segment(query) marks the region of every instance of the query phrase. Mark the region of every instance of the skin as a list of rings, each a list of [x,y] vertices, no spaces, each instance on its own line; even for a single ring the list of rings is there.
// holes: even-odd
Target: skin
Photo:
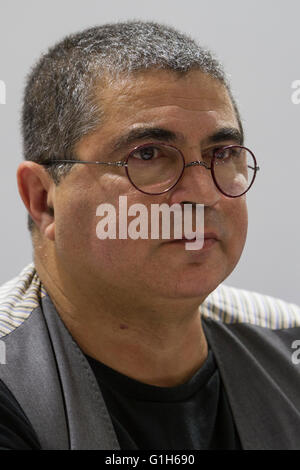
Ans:
[[[175,188],[163,195],[153,196],[142,194],[129,183],[123,167],[112,170],[108,167],[92,165],[75,165],[69,174],[57,187],[42,167],[32,162],[21,162],[17,174],[19,191],[25,205],[38,228],[34,246],[34,261],[38,274],[65,324],[83,351],[122,373],[146,383],[161,386],[175,386],[188,380],[207,358],[207,343],[202,327],[199,305],[233,270],[239,260],[245,243],[247,230],[247,210],[245,197],[229,198],[221,194],[214,185],[210,172],[202,167],[189,167]],[[85,136],[77,143],[75,151],[80,160],[105,161],[121,160],[135,145],[149,143],[148,139],[134,143],[117,154],[111,154],[112,143],[128,130],[146,124],[164,128],[184,135],[182,139],[170,142],[182,151],[187,162],[201,159],[202,152],[217,145],[208,144],[207,138],[221,127],[239,128],[232,103],[224,86],[218,81],[198,71],[194,71],[182,77],[168,71],[149,71],[132,78],[121,79],[98,92],[105,118],[100,127],[92,134]],[[103,202],[118,206],[119,195],[127,196],[129,205],[141,202],[149,208],[151,203],[182,204],[186,202],[205,204],[205,230],[217,232],[218,240],[208,250],[186,251],[183,244],[176,244],[163,240],[140,239],[112,240],[99,240],[96,235],[96,226],[99,221],[95,209]],[[228,139],[218,146],[236,143]],[[47,209],[47,205],[54,208],[54,217]]]

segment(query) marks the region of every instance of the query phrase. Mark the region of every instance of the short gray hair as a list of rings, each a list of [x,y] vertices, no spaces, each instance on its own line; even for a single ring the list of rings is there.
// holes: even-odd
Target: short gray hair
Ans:
[[[75,158],[72,152],[76,143],[80,138],[94,130],[100,125],[103,113],[96,98],[96,88],[106,76],[116,80],[122,74],[131,74],[149,69],[161,69],[173,71],[179,74],[184,74],[194,69],[198,69],[220,81],[228,89],[242,132],[242,127],[237,107],[232,95],[223,68],[210,51],[199,46],[195,41],[171,27],[151,22],[130,21],[119,23],[100,25],[68,36],[51,48],[39,60],[32,69],[27,79],[22,114],[22,127],[24,159],[40,163],[50,158],[59,159]],[[68,174],[73,164],[50,166],[47,170],[57,186],[63,177]],[[31,233],[35,224],[28,214],[28,228]]]

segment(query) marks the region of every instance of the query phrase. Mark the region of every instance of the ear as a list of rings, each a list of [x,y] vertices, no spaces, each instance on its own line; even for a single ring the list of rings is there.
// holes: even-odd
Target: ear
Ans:
[[[17,182],[20,195],[31,217],[39,229],[40,233],[51,241],[55,241],[55,228],[54,205],[55,183],[43,167],[35,162],[27,161],[23,161],[19,166],[17,170]]]

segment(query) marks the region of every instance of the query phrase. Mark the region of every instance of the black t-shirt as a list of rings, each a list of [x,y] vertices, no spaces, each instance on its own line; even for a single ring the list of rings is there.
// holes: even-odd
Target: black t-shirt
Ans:
[[[121,449],[181,450],[186,449],[204,450],[219,449],[241,449],[241,445],[233,419],[230,407],[212,351],[209,350],[208,357],[202,366],[189,381],[181,385],[173,387],[159,387],[141,383],[114,370],[90,357],[86,356],[95,374],[111,417],[120,445]]]
[[[90,357],[86,356],[93,370],[102,392],[112,420],[120,445],[121,449],[166,449],[170,450],[189,449],[241,449],[239,438],[233,420],[229,404],[211,349],[203,365],[187,383],[173,387],[157,387],[142,383],[123,375]],[[41,448],[35,432],[18,403],[4,383],[0,381],[0,449],[33,450]]]
[[[4,383],[0,379],[0,450],[37,450],[42,449],[40,445],[34,430],[18,403]]]

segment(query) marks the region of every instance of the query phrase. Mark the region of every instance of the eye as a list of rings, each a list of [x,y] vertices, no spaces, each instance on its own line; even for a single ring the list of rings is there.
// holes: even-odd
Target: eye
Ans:
[[[215,157],[215,165],[218,166],[222,165],[223,166],[237,165],[241,165],[243,162],[245,158],[242,157],[247,157],[247,155],[242,150],[240,147],[230,147],[228,148],[222,148],[216,149],[214,153]]]
[[[215,155],[217,160],[223,160],[231,156],[232,152],[231,149],[225,149],[219,148],[221,149],[215,149],[214,152]]]
[[[233,147],[231,148],[222,148],[216,149],[214,150],[214,154],[216,158],[216,161],[220,162],[225,160],[227,161],[230,159],[234,158],[239,157],[239,156],[241,152],[240,148],[237,148]]]
[[[158,149],[154,147],[145,147],[143,148],[138,150],[132,154],[133,157],[145,161],[150,160],[157,156],[158,152]]]
[[[241,154],[242,150],[241,148],[237,147],[230,147],[228,148],[223,149],[225,148],[216,149],[215,154],[216,154],[216,158],[220,158],[237,157]]]

